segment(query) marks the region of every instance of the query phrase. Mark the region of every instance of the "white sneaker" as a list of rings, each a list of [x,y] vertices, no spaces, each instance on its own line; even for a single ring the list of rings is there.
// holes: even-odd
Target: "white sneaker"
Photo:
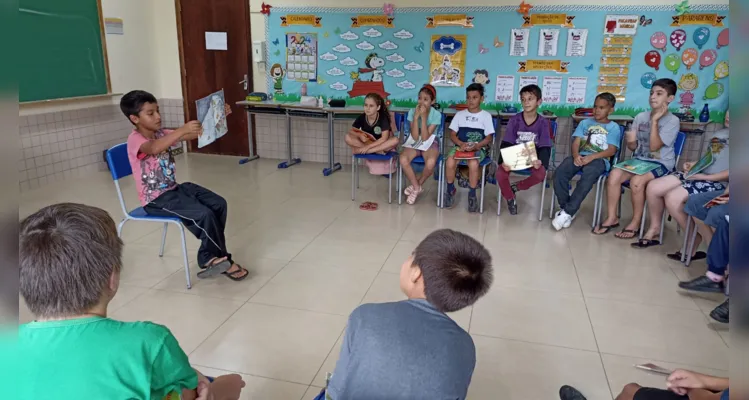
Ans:
[[[552,226],[558,231],[564,228],[568,228],[571,224],[573,217],[567,214],[564,210],[561,210],[556,213],[555,217],[552,222]]]

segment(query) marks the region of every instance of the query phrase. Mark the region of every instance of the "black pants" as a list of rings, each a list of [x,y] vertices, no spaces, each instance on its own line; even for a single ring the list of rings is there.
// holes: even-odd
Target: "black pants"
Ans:
[[[582,203],[601,175],[606,169],[605,161],[601,159],[597,159],[582,167],[578,167],[574,163],[573,157],[570,156],[565,158],[556,171],[554,181],[554,188],[558,203],[560,206],[568,215],[573,216],[577,213]],[[582,170],[582,174],[572,194],[569,194],[569,184],[575,175]]]
[[[633,400],[687,400],[689,396],[682,396],[675,393],[671,391],[653,388],[646,388],[642,387],[634,394]]]
[[[185,227],[201,241],[201,245],[198,251],[198,264],[202,269],[213,258],[227,257],[232,262],[231,255],[227,252],[224,233],[227,216],[227,203],[225,199],[213,192],[196,184],[187,182],[180,184],[173,190],[165,192],[143,208],[150,215],[172,217],[180,217]]]

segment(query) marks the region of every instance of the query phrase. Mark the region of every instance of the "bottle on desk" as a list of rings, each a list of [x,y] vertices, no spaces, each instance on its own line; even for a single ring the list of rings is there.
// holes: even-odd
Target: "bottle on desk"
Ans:
[[[305,83],[304,82],[301,86],[301,96],[307,96],[307,84]]]
[[[699,121],[703,123],[705,123],[709,121],[710,117],[710,113],[709,108],[707,103],[705,103],[703,108],[699,116]]]

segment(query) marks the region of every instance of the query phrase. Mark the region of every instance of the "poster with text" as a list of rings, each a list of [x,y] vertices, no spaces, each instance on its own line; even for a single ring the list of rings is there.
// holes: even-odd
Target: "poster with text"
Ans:
[[[286,53],[286,79],[295,81],[308,82],[317,82],[317,46],[318,42],[316,33],[286,33],[286,42],[287,48]]]
[[[530,29],[511,29],[511,35],[510,56],[521,56],[523,57],[528,55],[528,48],[530,32]]]
[[[547,76],[543,78],[542,95],[542,99],[543,103],[561,103],[561,97],[562,85],[563,77],[559,76]]]
[[[430,70],[431,84],[435,86],[452,87],[463,87],[464,81],[466,58],[466,35],[432,35],[431,39],[430,54]]]
[[[560,29],[541,29],[539,35],[539,42],[538,55],[542,57],[552,57],[557,55]]]
[[[567,82],[566,97],[565,103],[569,104],[585,104],[586,99],[587,81],[587,77],[570,77]]]
[[[515,76],[511,75],[497,75],[495,82],[496,85],[495,90],[495,100],[499,102],[511,102],[515,91]]]
[[[587,39],[588,33],[588,29],[569,29],[568,34],[566,50],[566,57],[581,57],[585,56]]]

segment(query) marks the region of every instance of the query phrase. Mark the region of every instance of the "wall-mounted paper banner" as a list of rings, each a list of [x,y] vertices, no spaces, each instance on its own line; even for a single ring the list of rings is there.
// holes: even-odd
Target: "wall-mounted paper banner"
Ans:
[[[700,14],[698,13],[690,14],[672,16],[672,22],[670,26],[695,25],[711,25],[716,27],[720,27],[724,26],[723,21],[726,16],[720,16],[714,13],[706,13]]]
[[[528,55],[528,48],[530,32],[530,29],[511,29],[511,35],[510,56],[519,56],[523,57]]]
[[[566,57],[580,57],[585,56],[587,39],[588,29],[569,29],[569,36],[567,41],[566,52]]]
[[[600,76],[599,79],[599,83],[601,84],[624,85],[626,85],[628,80],[628,76],[623,76],[612,75],[608,76]]]
[[[630,70],[626,67],[611,67],[605,66],[607,67],[600,67],[599,72],[600,75],[627,75],[629,71]]]
[[[608,66],[615,66],[617,65],[626,66],[630,64],[630,57],[601,57],[601,64]]]
[[[523,28],[540,25],[555,25],[567,28],[575,28],[572,22],[576,16],[572,16],[562,13],[547,14],[541,13],[540,13],[523,16],[524,22],[521,27]]]
[[[639,15],[607,15],[605,18],[605,23],[604,34],[625,35],[635,35],[639,22]]]
[[[615,95],[624,95],[626,92],[626,86],[603,85],[602,85],[597,86],[597,93],[601,93],[608,92]]]
[[[517,72],[540,71],[553,71],[559,73],[566,73],[568,72],[567,68],[570,62],[558,60],[527,60],[525,61],[518,61],[519,68]]]
[[[567,82],[567,86],[565,102],[569,104],[585,104],[586,93],[587,85],[587,77],[570,77]]]
[[[545,103],[559,103],[563,99],[561,94],[562,90],[563,77],[555,76],[546,76],[543,78],[542,91],[542,101]]]
[[[499,102],[511,102],[515,92],[515,75],[497,75],[495,82],[495,100]]]
[[[321,27],[321,23],[322,17],[310,14],[308,15],[288,14],[290,15],[280,16],[281,22],[281,26],[283,27],[295,25],[309,25],[315,27]]]
[[[390,17],[386,15],[359,15],[350,18],[352,22],[351,27],[356,28],[366,26],[380,26],[388,28],[394,28],[393,22],[395,17]]]
[[[473,22],[474,16],[468,16],[465,14],[437,14],[430,17],[426,17],[427,21],[426,28],[434,28],[438,26],[460,26],[466,28],[474,28]]]
[[[632,52],[632,48],[628,47],[609,47],[607,46],[602,48],[602,54],[605,55],[624,55],[629,56]]]
[[[553,57],[557,56],[558,45],[560,29],[541,29],[539,35],[539,43],[538,56],[543,57]]]
[[[604,45],[633,46],[633,37],[629,36],[608,36],[608,35],[604,37]]]

